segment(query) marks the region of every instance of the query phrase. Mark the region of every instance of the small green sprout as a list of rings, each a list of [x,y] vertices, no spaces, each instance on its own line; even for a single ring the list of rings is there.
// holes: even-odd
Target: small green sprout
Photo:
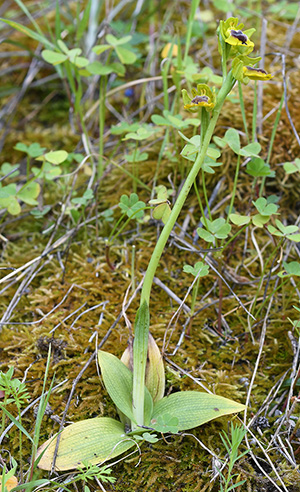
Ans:
[[[229,460],[228,465],[227,477],[225,477],[223,473],[219,472],[223,481],[220,485],[220,492],[228,492],[233,490],[239,487],[246,482],[244,480],[239,480],[232,484],[233,479],[237,477],[238,480],[238,474],[232,474],[233,468],[236,465],[234,464],[249,452],[247,450],[240,454],[238,454],[238,449],[242,442],[246,434],[247,430],[240,426],[236,426],[231,422],[231,441],[227,434],[223,430],[223,436],[221,433],[220,436],[228,455]]]

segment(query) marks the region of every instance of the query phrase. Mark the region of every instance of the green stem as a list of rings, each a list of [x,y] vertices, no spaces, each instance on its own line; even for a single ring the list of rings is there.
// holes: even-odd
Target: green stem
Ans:
[[[234,202],[237,185],[238,178],[240,165],[240,155],[238,155],[238,158],[235,173],[234,182],[233,186],[232,195],[228,211],[227,222],[228,224],[229,220],[229,217],[232,211]]]
[[[226,97],[233,87],[235,81],[230,71],[221,88],[217,98],[217,102],[212,116],[203,139],[202,147],[188,176],[175,203],[169,219],[163,229],[152,254],[145,276],[141,296],[141,306],[145,300],[149,304],[151,289],[154,275],[164,249],[172,230],[184,204],[191,188],[201,168],[210,142],[221,110]]]
[[[241,111],[244,128],[246,135],[248,144],[249,143],[250,143],[246,117],[244,102],[243,96],[242,85],[242,84],[239,80],[238,83],[239,96]]]
[[[162,231],[152,254],[145,276],[141,294],[140,307],[137,313],[135,323],[135,334],[133,350],[133,412],[136,424],[134,422],[132,427],[144,424],[144,406],[145,384],[145,375],[147,355],[147,344],[149,333],[149,326],[150,322],[149,309],[150,296],[154,275],[169,237],[186,200],[192,186],[201,168],[219,116],[224,102],[227,96],[233,87],[235,80],[230,72],[223,83],[217,98],[216,105],[204,136],[200,151],[192,168],[188,175],[174,206],[169,218]]]
[[[107,76],[101,76],[100,83],[99,107],[99,147],[98,170],[98,178],[102,177],[104,167],[103,162],[104,145],[103,138],[104,134],[105,118],[105,108],[106,108],[105,104],[106,94],[107,80]]]
[[[257,113],[257,81],[255,81],[254,95],[253,104],[253,108],[252,127],[252,142],[255,142],[256,140],[256,131]]]

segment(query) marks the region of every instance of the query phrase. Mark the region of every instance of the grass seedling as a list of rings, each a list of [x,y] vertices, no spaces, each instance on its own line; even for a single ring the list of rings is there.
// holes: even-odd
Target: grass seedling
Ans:
[[[237,488],[243,484],[246,480],[239,480],[232,484],[234,478],[238,477],[238,475],[232,473],[236,462],[248,453],[248,450],[238,455],[238,449],[242,442],[246,434],[247,430],[237,425],[236,426],[231,422],[231,441],[227,434],[223,430],[223,436],[221,433],[220,436],[228,455],[227,476],[226,478],[223,473],[219,472],[224,484],[220,483],[220,492],[229,492]]]

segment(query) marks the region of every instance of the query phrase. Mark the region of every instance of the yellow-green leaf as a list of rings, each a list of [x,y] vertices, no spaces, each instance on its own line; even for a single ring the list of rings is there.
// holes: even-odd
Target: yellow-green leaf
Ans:
[[[134,441],[126,436],[123,425],[119,422],[113,419],[105,417],[84,420],[73,424],[67,427],[62,431],[58,451],[55,468],[56,471],[60,471],[78,468],[83,465],[84,461],[94,465],[116,457],[123,453],[136,444]],[[45,451],[38,464],[39,468],[46,470],[51,470],[56,443],[56,438],[51,438],[42,445],[38,451],[38,458],[45,449]]]
[[[151,423],[155,424],[159,416],[162,416],[167,414],[178,419],[178,427],[179,431],[191,429],[201,425],[211,420],[221,416],[239,412],[245,409],[245,406],[241,404],[223,397],[211,394],[194,391],[182,391],[167,396],[155,403]]]

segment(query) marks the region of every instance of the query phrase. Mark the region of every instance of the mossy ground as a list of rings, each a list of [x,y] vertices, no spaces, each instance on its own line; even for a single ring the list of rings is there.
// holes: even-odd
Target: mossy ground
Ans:
[[[68,379],[50,398],[52,415],[44,418],[40,439],[41,444],[58,430],[58,419],[62,416],[73,381],[121,312],[125,294],[131,282],[131,245],[136,245],[136,283],[141,280],[161,227],[152,219],[146,224],[130,227],[111,244],[108,262],[106,240],[112,226],[99,218],[99,213],[117,204],[121,195],[132,193],[132,180],[119,169],[110,165],[97,187],[97,201],[90,205],[81,220],[83,227],[77,228],[66,214],[55,230],[52,243],[62,238],[61,244],[39,260],[52,232],[44,233],[60,216],[65,184],[44,182],[42,201],[52,205],[51,214],[41,219],[32,219],[26,206],[15,220],[3,214],[1,232],[4,237],[1,264],[3,276],[37,258],[33,266],[2,285],[0,304],[3,314],[11,306],[11,311],[2,327],[0,339],[0,370],[15,366],[15,377],[22,379],[26,372],[26,381],[32,400],[40,397],[49,342],[53,349],[48,383],[55,376],[55,383]],[[213,272],[201,282],[197,306],[199,312],[194,318],[176,354],[172,356],[187,317],[182,312],[172,320],[178,306],[163,289],[154,285],[151,296],[151,332],[166,356],[166,390],[198,389],[193,376],[218,394],[244,403],[257,358],[262,328],[266,322],[266,334],[259,366],[251,394],[249,418],[261,409],[269,417],[270,429],[252,431],[266,448],[279,423],[271,410],[272,406],[284,413],[288,399],[288,387],[282,386],[273,398],[271,388],[290,377],[294,354],[288,332],[292,329],[289,320],[297,317],[292,306],[298,304],[297,290],[290,283],[277,291],[266,319],[266,303],[252,329],[253,341],[249,328],[249,318],[224,284],[222,305],[218,304],[221,289],[216,276]],[[219,482],[211,480],[216,470],[212,457],[202,448],[197,439],[219,457],[225,459],[226,454],[219,434],[229,430],[229,418],[222,418],[194,430],[187,436],[171,436],[154,445],[143,444],[140,454],[125,458],[113,467],[114,485],[105,485],[106,490],[171,492],[219,491]],[[57,80],[54,85],[42,90],[29,89],[16,111],[4,144],[3,161],[18,162],[21,156],[11,149],[19,141],[29,144],[35,140],[49,149],[57,147],[73,151],[80,142],[80,136],[68,122],[68,102]],[[281,164],[298,156],[299,147],[291,131],[287,116],[283,111],[275,138],[271,167],[276,170],[276,178],[267,180],[267,193],[280,195],[280,214],[293,224],[299,213],[299,174],[287,179]],[[223,258],[217,258],[223,276],[229,272],[229,285],[248,309],[257,292],[261,268],[254,242],[248,239],[247,248],[244,236],[225,250]],[[67,415],[69,423],[100,415],[116,417],[116,411],[101,383],[94,360],[77,383]],[[191,278],[181,270],[185,263],[194,264],[200,256],[186,249],[175,237],[168,243],[156,276],[182,300],[191,284]],[[245,483],[238,491],[275,491],[266,473],[281,487],[265,456],[252,438],[251,451],[264,467],[265,476],[257,467],[249,453],[238,462],[235,471]],[[223,212],[232,188],[236,159],[230,151],[223,153],[223,166],[206,179],[209,194],[221,177],[225,178],[215,203],[216,213]],[[175,136],[168,147],[174,159],[162,158],[158,183],[168,185],[168,175],[177,190],[180,186],[187,166],[179,156],[181,142]],[[299,491],[299,474],[281,453],[277,443],[268,449],[268,455],[289,491]],[[287,65],[290,75],[289,107],[295,127],[299,129],[299,70],[290,56]],[[129,331],[122,317],[111,332],[103,348],[119,357],[126,347]],[[239,104],[227,101],[216,131],[221,137],[228,126],[243,130]],[[185,215],[190,214],[190,221],[184,239],[190,244],[201,215],[195,194],[191,193],[179,221],[182,226]],[[242,168],[236,202],[237,209],[242,212],[248,208],[253,196],[252,179]],[[161,142],[151,144],[148,161],[139,166],[139,178],[151,188]],[[265,115],[280,103],[282,89],[279,81],[264,87],[263,110]],[[10,452],[18,459],[19,433],[13,428],[2,443],[3,457]],[[266,262],[274,249],[274,242],[262,231],[255,231],[255,238]],[[260,141],[265,157],[276,113],[265,120]],[[258,294],[257,308],[271,292],[276,282],[274,275],[266,279]],[[253,85],[244,89],[246,111],[250,121],[252,113]],[[83,168],[77,175],[76,188],[80,196],[90,175]],[[23,425],[31,433],[34,426],[34,407],[23,416]],[[127,310],[128,319],[133,323],[138,301],[138,295]],[[25,471],[30,455],[30,445],[24,441],[23,462]],[[106,140],[106,146],[123,145],[110,134]],[[292,442],[295,458],[299,459],[299,437]],[[138,198],[148,201],[150,197],[146,189],[140,189]],[[271,25],[267,37],[275,39],[276,25]],[[282,439],[288,438],[290,431],[286,424],[282,430]],[[6,79],[8,84],[18,85],[18,77]],[[56,94],[42,106],[51,88]],[[108,114],[106,130],[116,121]],[[221,330],[218,324],[218,307],[222,308]],[[279,74],[281,66],[278,61],[272,70]],[[117,94],[114,99],[117,109],[122,103]],[[291,252],[288,260],[297,259],[296,253]],[[121,159],[121,151],[115,153],[114,160]],[[293,412],[294,417],[299,416],[297,404]],[[297,46],[297,34],[290,48]],[[233,270],[242,280],[231,275]],[[286,34],[283,28],[281,45]]]

